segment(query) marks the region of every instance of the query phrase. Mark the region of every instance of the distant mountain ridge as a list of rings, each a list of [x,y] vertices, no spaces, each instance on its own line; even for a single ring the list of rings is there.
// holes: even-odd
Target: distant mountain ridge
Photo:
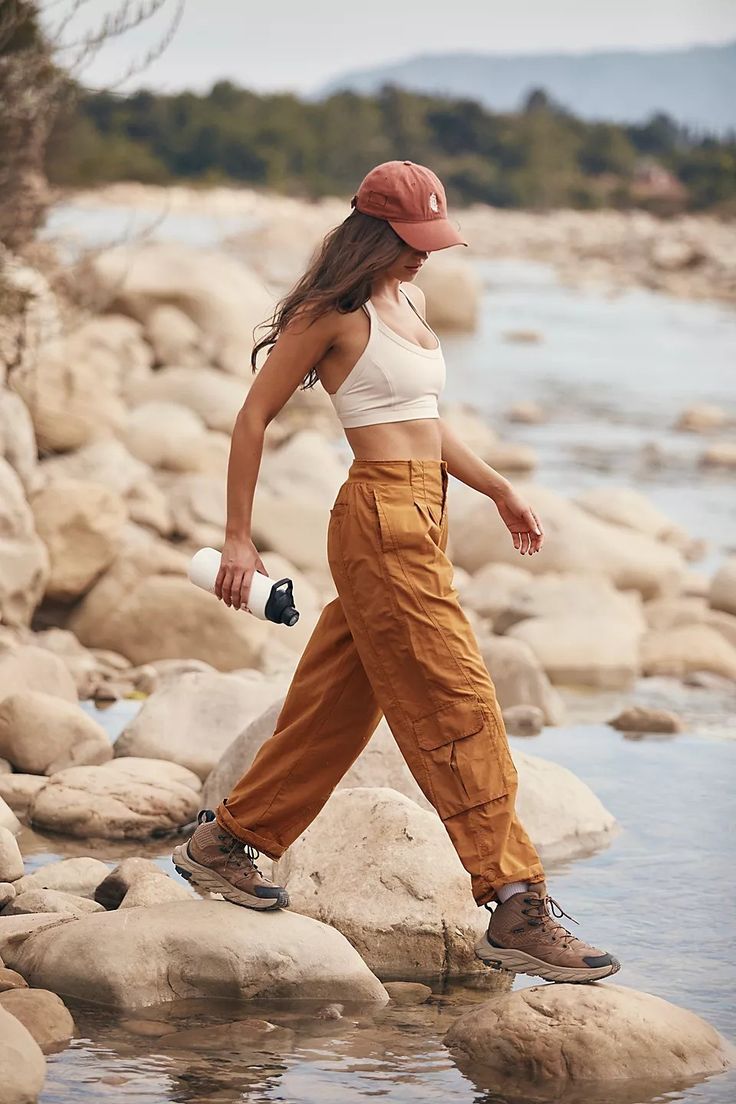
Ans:
[[[736,129],[736,42],[715,46],[696,46],[678,50],[637,52],[629,50],[568,54],[495,55],[474,52],[415,56],[398,63],[348,72],[322,86],[309,98],[320,99],[343,88],[366,94],[375,93],[383,83],[393,83],[410,90],[476,100],[494,111],[516,111],[533,88],[543,88],[551,98],[584,119],[620,122],[641,122],[657,112],[665,112],[677,122],[701,130],[718,133]]]

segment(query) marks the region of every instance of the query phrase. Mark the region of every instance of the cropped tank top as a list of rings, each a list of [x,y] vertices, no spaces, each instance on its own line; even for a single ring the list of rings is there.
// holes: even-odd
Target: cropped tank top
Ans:
[[[338,417],[344,428],[414,419],[439,417],[437,400],[445,385],[446,368],[439,338],[414,307],[406,293],[402,292],[412,308],[437,341],[437,346],[428,350],[398,334],[383,322],[369,298],[365,305],[370,321],[370,333],[365,349],[337,391],[329,394]]]

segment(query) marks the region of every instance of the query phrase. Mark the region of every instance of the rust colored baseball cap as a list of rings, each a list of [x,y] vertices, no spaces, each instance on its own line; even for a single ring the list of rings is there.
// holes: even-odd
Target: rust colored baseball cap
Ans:
[[[437,175],[428,168],[408,160],[393,160],[378,165],[365,176],[351,202],[351,206],[363,213],[385,220],[402,239],[414,249],[431,252],[455,245],[468,245],[458,230],[448,218],[445,190]]]

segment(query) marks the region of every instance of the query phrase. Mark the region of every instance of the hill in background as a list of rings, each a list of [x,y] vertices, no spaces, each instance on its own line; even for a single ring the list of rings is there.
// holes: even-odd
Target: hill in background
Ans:
[[[474,53],[439,54],[411,57],[402,62],[346,73],[318,89],[313,98],[320,99],[342,88],[371,95],[387,82],[415,92],[470,98],[497,112],[516,111],[532,89],[543,87],[551,98],[583,119],[639,122],[657,113],[665,113],[680,124],[716,133],[736,128],[736,42],[721,46],[700,46],[674,51],[640,52],[626,50],[580,54],[499,55]]]

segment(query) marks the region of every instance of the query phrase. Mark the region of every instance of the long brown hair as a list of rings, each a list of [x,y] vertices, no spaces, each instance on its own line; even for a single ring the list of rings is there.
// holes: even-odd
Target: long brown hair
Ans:
[[[256,372],[256,358],[260,349],[274,344],[282,331],[298,311],[313,321],[332,308],[344,313],[354,312],[370,297],[372,279],[394,263],[406,245],[385,220],[368,215],[354,209],[344,221],[326,234],[320,246],[316,249],[304,274],[293,288],[278,301],[270,319],[258,326],[270,326],[269,332],[254,345],[251,355],[252,371]],[[303,389],[313,386],[319,379],[316,369],[311,369],[303,381]]]

